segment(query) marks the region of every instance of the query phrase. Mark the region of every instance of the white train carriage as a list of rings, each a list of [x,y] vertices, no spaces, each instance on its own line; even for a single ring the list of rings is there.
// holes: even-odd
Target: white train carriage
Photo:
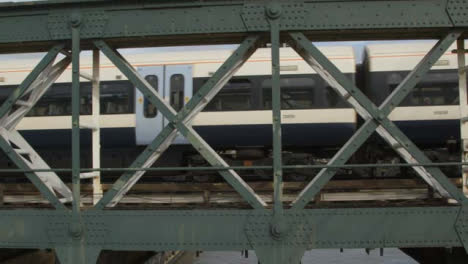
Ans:
[[[192,124],[205,140],[216,147],[227,148],[241,146],[267,146],[271,144],[271,64],[270,49],[262,48],[257,51],[225,86],[204,111],[195,117]],[[281,51],[283,144],[287,146],[338,146],[343,144],[356,129],[356,112],[344,103],[326,83],[290,48],[282,48]],[[148,144],[164,126],[166,122],[161,113],[136,90],[120,71],[103,57],[101,64],[101,103],[100,116],[102,140],[103,147],[135,146]],[[231,54],[233,50],[220,50],[200,51],[195,50],[179,52],[147,52],[140,54],[129,54],[125,56],[128,60],[144,77],[176,110],[180,110],[183,106],[220,66],[223,61]],[[70,144],[71,113],[70,102],[71,73],[69,69],[58,80],[24,119],[19,123],[18,128],[33,145],[38,146],[46,142],[47,146],[66,146]],[[4,62],[0,67],[0,97],[3,101],[11,91],[31,70],[34,61],[26,60],[13,60]],[[355,74],[355,59],[352,47],[321,47],[322,52],[342,71],[353,79]],[[86,123],[91,117],[91,84],[83,79],[81,104],[82,122]],[[80,70],[90,73],[91,69],[91,58],[83,56]],[[90,144],[90,133],[85,130],[82,133],[82,144]],[[182,137],[178,137],[174,144],[188,144]]]
[[[409,95],[405,99],[390,115],[390,119],[394,121],[414,142],[422,146],[439,147],[444,146],[450,141],[460,138],[459,118],[460,120],[458,79],[457,66],[457,55],[450,53],[454,46],[447,51]],[[419,42],[421,43],[377,44],[367,46],[365,52],[365,82],[364,86],[365,92],[376,104],[380,105],[403,80],[433,46],[432,42]]]

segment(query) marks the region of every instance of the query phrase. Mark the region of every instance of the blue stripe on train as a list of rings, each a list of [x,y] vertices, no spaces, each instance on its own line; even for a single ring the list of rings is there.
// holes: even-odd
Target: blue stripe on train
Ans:
[[[323,147],[328,146],[335,146],[344,144],[355,131],[357,126],[353,123],[345,123],[321,124],[315,123],[313,124],[282,124],[283,145],[296,146],[303,146],[305,145]],[[224,125],[222,126],[197,126],[193,128],[211,145],[218,147],[247,146],[267,146],[272,144],[272,125]]]
[[[352,123],[341,123],[327,124],[282,124],[283,144],[291,146],[314,146],[321,147],[342,146],[352,135],[356,129],[356,125]],[[228,126],[198,126],[193,128],[211,145],[217,147],[250,146],[267,146],[272,144],[272,130],[271,125],[230,125]],[[420,146],[444,146],[447,140],[460,138],[459,120],[425,120],[423,121],[398,121],[394,123],[413,141]],[[69,147],[71,140],[71,130],[24,130],[20,132],[30,144],[36,147]],[[104,148],[109,147],[135,147],[135,128],[129,127],[127,128],[101,128],[101,144]],[[91,146],[91,130],[81,130],[81,146]]]
[[[419,146],[426,146],[441,147],[445,146],[447,140],[460,138],[460,122],[457,118],[456,120],[427,120],[405,121],[395,121],[395,123],[413,142]]]
[[[356,128],[354,123],[339,123],[335,124],[282,124],[283,145],[298,146],[308,145],[320,147],[342,145],[354,132]],[[217,147],[248,146],[266,146],[271,145],[272,139],[272,129],[271,125],[232,125],[227,126],[198,126],[193,128],[211,145]],[[69,147],[71,140],[71,130],[26,130],[20,132],[30,144],[36,147]],[[135,146],[135,128],[103,128],[101,131],[101,145],[104,147],[130,147]],[[91,143],[91,130],[81,130],[81,146],[89,146]]]

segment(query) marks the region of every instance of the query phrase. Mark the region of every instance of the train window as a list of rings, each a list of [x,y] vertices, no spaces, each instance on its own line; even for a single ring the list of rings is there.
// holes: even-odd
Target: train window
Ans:
[[[185,84],[184,76],[181,74],[175,74],[171,76],[170,81],[170,103],[173,108],[177,112],[181,110],[184,104],[184,82]]]
[[[133,85],[128,81],[102,81],[100,88],[100,114],[124,114],[133,112]]]
[[[205,108],[204,111],[237,111],[250,110],[252,107],[252,84],[250,80],[245,78],[240,79],[234,78],[224,85],[222,89],[218,93]]]
[[[441,105],[454,105],[458,104],[459,97],[458,84],[456,83],[419,83],[413,90],[404,100],[401,105],[404,106],[426,106],[430,105],[434,106]],[[396,84],[392,88],[393,91],[396,87]]]
[[[133,113],[133,87],[129,81],[102,81],[100,88],[100,114],[118,114]],[[71,115],[71,83],[55,83],[48,90],[36,104],[27,114],[27,116],[60,116]],[[80,115],[90,115],[92,112],[92,103],[91,92],[92,86],[90,82],[82,82],[80,85]],[[16,86],[3,86],[0,92],[0,102],[4,101]]]
[[[145,97],[144,100],[143,108],[144,110],[144,117],[149,118],[155,118],[158,112],[155,106]],[[158,81],[158,77],[155,75],[147,75],[145,78],[145,79],[156,91],[157,93],[159,90]]]
[[[17,86],[11,85],[3,85],[5,86],[0,86],[0,105],[4,105],[3,104],[10,95],[12,92]]]
[[[71,115],[71,83],[58,83],[52,85],[44,95],[28,113],[27,116],[56,116]],[[80,115],[91,115],[91,92],[90,85],[86,83],[80,83]]]
[[[280,79],[281,91],[281,109],[310,109],[314,108],[314,90],[315,82],[312,78],[296,77],[283,77]],[[272,99],[272,82],[270,78],[263,80],[261,85],[263,94],[263,105],[265,109],[272,109],[271,103]]]

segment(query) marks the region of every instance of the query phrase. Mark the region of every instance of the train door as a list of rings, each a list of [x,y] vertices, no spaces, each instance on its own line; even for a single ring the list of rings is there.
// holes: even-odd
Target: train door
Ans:
[[[165,66],[164,91],[164,97],[167,102],[173,107],[176,112],[179,112],[192,96],[193,89],[192,72],[192,65],[169,65]],[[176,144],[188,144],[187,140],[183,136],[178,135],[174,142]],[[167,125],[167,121],[165,118],[163,121],[163,125]]]
[[[178,112],[192,96],[192,65],[169,65],[167,66],[151,66],[138,68],[138,71],[159,94],[167,102]],[[145,145],[150,143],[160,132],[167,123],[167,121],[159,111],[143,95],[137,88],[136,91],[136,141],[137,145]],[[175,144],[186,144],[187,142],[180,134],[174,141]]]
[[[163,116],[149,100],[143,96],[143,94],[137,89],[135,95],[136,104],[135,102],[136,126],[136,141],[137,145],[149,144],[162,129],[163,120]],[[164,92],[164,66],[150,66],[148,67],[144,67],[138,68],[138,71],[145,80],[162,96]]]

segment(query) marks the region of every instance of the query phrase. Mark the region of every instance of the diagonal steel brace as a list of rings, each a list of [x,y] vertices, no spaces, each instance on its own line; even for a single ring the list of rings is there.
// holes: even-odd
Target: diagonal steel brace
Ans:
[[[33,106],[31,101],[33,101],[32,94],[37,92],[47,87],[42,85],[45,79],[51,74],[53,64],[54,60],[47,65],[47,66],[31,84],[24,92],[18,100],[12,106],[9,110],[0,120],[0,125],[6,129],[11,130],[13,126],[21,121],[22,117],[24,117]],[[31,94],[30,98],[26,100],[20,100],[21,97],[25,97],[29,94]],[[17,107],[13,110],[14,105]]]
[[[290,33],[292,46],[316,72],[330,84],[332,88],[355,108],[365,121],[359,129],[330,161],[329,165],[339,166],[344,164],[372,134],[375,130],[409,163],[430,163],[431,161],[401,131],[397,126],[387,118],[390,113],[411,91],[414,87],[459,36],[458,32],[449,34],[438,42],[386,100],[379,109],[334,65],[301,33]],[[432,187],[445,197],[451,197],[460,202],[463,198],[461,192],[443,173],[438,167],[414,167],[415,171]],[[336,173],[336,169],[324,168],[319,173],[304,189],[293,203],[292,208],[297,209],[304,208],[308,203]]]
[[[15,129],[15,127],[18,123],[34,105],[51,85],[66,69],[70,63],[70,59],[66,58],[55,64],[53,64],[58,54],[62,49],[64,45],[57,45],[51,49],[19,86],[16,88],[0,108],[0,116],[2,117],[0,121],[0,147],[13,162],[20,168],[27,171],[25,174],[28,178],[39,190],[52,205],[58,209],[66,209],[62,202],[71,201],[71,191],[55,173],[51,172],[33,172],[30,170],[39,169],[51,169]],[[28,93],[30,98],[24,100],[19,100]],[[56,196],[55,192],[61,194],[64,198],[60,199]]]
[[[258,36],[247,37],[239,47],[196,94],[192,98],[179,113],[176,113],[145,80],[136,71],[119,53],[111,48],[102,41],[96,41],[95,44],[121,71],[158,109],[170,122],[158,135],[136,160],[130,167],[135,168],[147,167],[151,166],[170,145],[179,131],[201,154],[212,166],[228,167],[227,163],[194,131],[190,124],[191,120],[205,107],[216,94],[255,51],[258,45]],[[95,206],[96,209],[101,209],[107,206],[114,206],[123,196],[138,180],[145,172],[141,171],[136,173],[128,172],[123,174],[112,187]],[[219,172],[230,185],[250,204],[255,208],[264,208],[266,204],[260,198],[242,179],[235,171],[231,170]]]
[[[20,158],[25,162],[29,169],[50,169],[46,162],[38,154],[27,142],[15,128],[21,120],[34,106],[40,99],[47,90],[59,77],[67,68],[71,61],[69,58],[65,58],[56,64],[52,66],[52,64],[37,78],[25,92],[23,96],[30,92],[29,98],[20,102],[23,103],[16,109],[11,111],[10,115],[0,121],[1,135],[10,145],[10,151],[8,156],[15,155],[16,159]],[[71,191],[58,176],[55,172],[34,172],[47,186],[51,191],[55,191],[63,196],[65,201],[71,201]]]
[[[12,111],[5,116],[0,122],[0,126],[12,131],[21,120],[33,107],[41,98],[54,82],[55,82],[71,63],[71,58],[64,58],[59,62],[52,66],[52,64],[37,78],[25,92],[22,96],[30,94],[29,98],[25,100],[17,101],[17,105],[19,106],[16,110]],[[18,104],[18,101],[22,103]]]

